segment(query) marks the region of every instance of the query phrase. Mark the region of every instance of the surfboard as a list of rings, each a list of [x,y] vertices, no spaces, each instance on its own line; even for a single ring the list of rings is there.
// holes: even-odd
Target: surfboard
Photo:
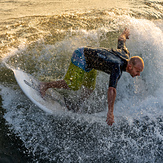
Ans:
[[[18,84],[26,96],[36,105],[41,109],[46,112],[52,114],[53,114],[58,110],[65,110],[66,108],[66,107],[65,103],[64,98],[60,93],[53,89],[49,89],[46,93],[46,96],[43,98],[42,98],[40,93],[39,90],[40,81],[36,79],[36,78],[29,74],[24,72],[21,70],[16,70],[12,69],[14,73],[15,78]]]

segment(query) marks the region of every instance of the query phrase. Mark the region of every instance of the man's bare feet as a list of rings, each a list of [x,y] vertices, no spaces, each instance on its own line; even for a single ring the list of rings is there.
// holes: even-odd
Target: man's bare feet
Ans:
[[[43,99],[44,95],[45,96],[47,88],[45,83],[40,83],[39,87],[40,93]]]

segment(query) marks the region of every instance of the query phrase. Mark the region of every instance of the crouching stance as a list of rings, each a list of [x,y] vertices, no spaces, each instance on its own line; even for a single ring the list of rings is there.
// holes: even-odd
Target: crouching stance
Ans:
[[[43,97],[47,89],[52,88],[56,88],[60,89],[61,88],[66,89],[77,90],[84,86],[84,92],[81,98],[83,101],[92,93],[95,88],[96,82],[97,70],[102,71],[109,74],[109,87],[107,92],[108,100],[108,111],[106,120],[108,125],[112,125],[114,122],[114,113],[113,115],[114,108],[114,104],[116,96],[116,87],[119,80],[121,76],[123,71],[127,72],[133,77],[140,76],[140,72],[142,72],[144,68],[144,64],[143,60],[139,56],[135,56],[130,58],[130,54],[125,45],[126,39],[129,39],[129,30],[125,28],[125,31],[119,36],[118,41],[118,46],[116,50],[111,49],[111,50],[104,48],[82,47],[75,50],[72,56],[70,65],[65,76],[63,80],[41,83],[40,88],[40,92]]]

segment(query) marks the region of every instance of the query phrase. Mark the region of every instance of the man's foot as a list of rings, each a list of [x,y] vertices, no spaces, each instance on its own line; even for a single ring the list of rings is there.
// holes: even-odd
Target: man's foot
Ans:
[[[46,92],[47,89],[46,84],[42,83],[40,83],[39,87],[40,93],[42,98],[45,96]]]
[[[64,97],[64,99],[67,109],[73,111],[74,112],[78,112],[80,107],[80,105],[79,104],[75,104],[71,102],[68,98]]]

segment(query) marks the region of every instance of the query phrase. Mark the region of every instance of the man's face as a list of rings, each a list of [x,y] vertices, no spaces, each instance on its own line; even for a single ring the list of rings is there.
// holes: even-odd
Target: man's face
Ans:
[[[130,65],[129,70],[129,72],[132,77],[139,76],[140,76],[141,71],[142,72],[144,67],[143,67],[141,63],[137,63],[137,64],[133,66],[134,65]]]

